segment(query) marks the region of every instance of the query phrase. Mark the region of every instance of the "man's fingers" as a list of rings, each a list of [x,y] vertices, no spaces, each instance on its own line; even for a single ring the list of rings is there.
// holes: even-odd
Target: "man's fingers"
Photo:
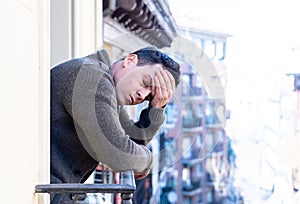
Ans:
[[[171,92],[172,95],[175,91],[175,82],[174,78],[171,73],[167,70],[164,70],[164,78],[165,82],[167,85],[167,87],[166,87],[169,92]]]
[[[160,70],[159,70],[162,77],[162,79],[164,83],[165,86],[163,88],[168,91],[172,90],[172,87],[171,82],[169,78],[168,74],[167,72],[169,71],[163,70],[161,67]]]
[[[156,86],[157,84],[157,91],[161,93],[162,94],[163,94],[165,89],[166,89],[166,85],[164,79],[162,75],[161,70],[159,70],[156,75],[157,79]]]
[[[146,177],[149,173],[150,172],[146,172],[139,174],[135,174],[135,176],[136,180],[140,180]]]
[[[172,96],[175,91],[175,81],[172,75],[169,71],[165,70],[162,67],[155,72],[154,81],[154,83],[152,88],[153,98],[151,101],[151,105],[154,107],[162,107],[166,105],[169,100]]]
[[[171,86],[171,89],[174,94],[175,91],[175,80],[172,74],[167,70],[166,71],[167,75],[168,75]]]
[[[158,76],[160,87],[161,85],[161,89],[165,90],[172,93],[175,91],[175,81],[172,75],[168,70],[163,70],[165,69],[161,68],[156,72],[157,77]]]
[[[175,82],[174,78],[171,73],[167,70],[165,70],[161,68],[160,71],[160,73],[162,76],[164,86],[162,87],[165,91],[166,94],[167,92],[169,96],[173,95],[173,94],[175,91]]]

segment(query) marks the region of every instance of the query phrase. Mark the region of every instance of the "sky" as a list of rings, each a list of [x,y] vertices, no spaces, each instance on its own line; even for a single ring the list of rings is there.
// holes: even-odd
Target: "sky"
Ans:
[[[227,132],[240,143],[235,147],[238,154],[239,175],[243,178],[249,179],[247,185],[243,184],[251,197],[249,203],[264,203],[250,195],[258,195],[260,186],[270,188],[276,174],[270,174],[270,169],[266,169],[265,173],[258,168],[264,166],[263,162],[271,162],[274,166],[278,165],[278,155],[264,147],[267,140],[277,147],[280,141],[275,138],[270,138],[260,129],[266,121],[276,130],[279,113],[275,111],[279,107],[270,107],[269,99],[279,99],[282,95],[282,91],[292,92],[292,79],[285,74],[292,73],[300,73],[300,20],[299,3],[295,0],[189,0],[168,0],[171,11],[176,20],[192,22],[198,27],[231,35],[227,41],[227,51],[226,62],[228,73],[228,81],[226,93],[227,108],[233,112],[229,124],[227,121]],[[287,183],[279,177],[276,181],[282,188],[276,190],[277,194],[268,202],[274,204],[281,202],[281,198],[287,199]],[[287,106],[293,112],[296,106],[289,101]],[[292,204],[289,200],[282,202]],[[279,173],[282,169],[276,169]]]
[[[195,23],[209,29],[224,32],[233,36],[228,39],[228,53],[227,64],[232,65],[229,67],[240,67],[240,71],[244,73],[253,73],[253,70],[263,71],[262,68],[266,71],[274,70],[274,68],[279,71],[288,70],[294,70],[295,59],[296,51],[300,53],[300,25],[299,27],[300,14],[297,0],[265,0],[261,1],[257,0],[252,1],[248,0],[193,0],[169,0],[171,8],[171,12],[180,19],[186,18],[195,19]],[[239,59],[235,59],[238,53]],[[287,69],[286,65],[292,66]]]
[[[246,96],[259,97],[267,93],[274,94],[275,87],[290,83],[292,77],[287,77],[286,74],[300,72],[300,14],[297,0],[194,0],[169,0],[170,8],[175,21],[187,21],[205,29],[226,33],[230,35],[227,40],[226,62],[228,73],[228,106],[233,106],[236,101],[234,94],[238,93]]]

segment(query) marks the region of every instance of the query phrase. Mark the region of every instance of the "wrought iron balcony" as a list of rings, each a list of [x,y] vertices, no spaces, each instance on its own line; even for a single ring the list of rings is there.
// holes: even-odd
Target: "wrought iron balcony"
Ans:
[[[190,128],[201,127],[201,122],[202,118],[198,116],[189,117],[183,116],[182,119],[182,128]]]
[[[86,204],[87,193],[109,193],[114,194],[119,193],[121,194],[122,204],[132,204],[133,193],[134,193],[136,189],[134,177],[133,172],[129,171],[130,172],[120,172],[120,184],[86,184],[72,183],[50,184],[40,184],[35,186],[35,193],[46,193],[50,194],[54,193],[61,194],[72,194],[72,200],[77,204]]]
[[[183,189],[184,195],[188,196],[192,196],[196,194],[201,192],[201,190],[200,177],[199,180],[193,181],[190,183],[184,183],[183,186],[182,191]]]
[[[185,88],[184,86],[182,94],[184,98],[185,96],[184,100],[185,98],[187,101],[187,97],[194,97],[199,96],[197,97],[202,97],[202,87],[190,86],[189,86],[185,84]]]

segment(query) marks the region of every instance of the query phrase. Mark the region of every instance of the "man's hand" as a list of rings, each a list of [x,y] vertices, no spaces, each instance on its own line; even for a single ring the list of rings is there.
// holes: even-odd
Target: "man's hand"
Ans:
[[[140,180],[144,178],[148,175],[150,171],[142,173],[140,173],[136,174],[138,173],[134,174],[135,175],[135,179],[138,180]]]
[[[164,107],[168,102],[171,98],[173,94],[175,91],[175,81],[173,77],[169,71],[165,70],[162,68],[161,68],[157,71],[156,72],[154,78],[154,83],[152,87],[152,92],[154,95],[152,100],[151,101],[151,106],[154,107]]]

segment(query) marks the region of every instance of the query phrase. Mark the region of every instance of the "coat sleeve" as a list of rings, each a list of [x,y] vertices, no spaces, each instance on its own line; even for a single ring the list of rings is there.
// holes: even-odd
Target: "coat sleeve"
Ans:
[[[165,119],[164,110],[163,108],[157,108],[149,107],[144,109],[141,113],[139,119],[139,121],[135,122],[131,120],[126,110],[122,107],[121,106],[120,115],[120,121],[127,135],[128,134],[132,140],[139,144],[141,144],[147,146],[156,134],[162,125]]]
[[[115,171],[122,171],[133,170],[137,173],[146,172],[152,167],[152,155],[148,148],[142,145],[140,145],[131,140],[124,130],[120,123],[117,103],[115,89],[111,76],[96,65],[85,65],[80,67],[79,71],[69,79],[65,86],[64,103],[66,108],[73,119],[76,130],[80,140],[83,145],[89,153],[95,160],[106,164]]]

